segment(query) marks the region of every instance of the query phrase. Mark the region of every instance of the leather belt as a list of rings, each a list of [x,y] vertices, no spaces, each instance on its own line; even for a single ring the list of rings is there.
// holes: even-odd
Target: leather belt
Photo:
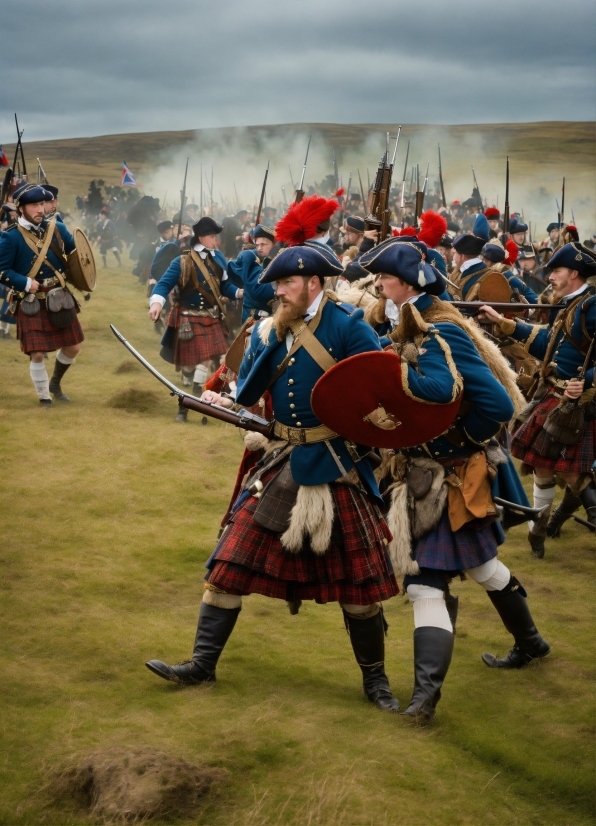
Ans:
[[[300,445],[320,442],[337,437],[338,434],[324,425],[320,425],[312,428],[300,428],[287,426],[275,420],[274,425],[274,435],[292,445]]]
[[[55,287],[61,285],[60,279],[56,276],[46,279],[42,282],[40,284],[38,291],[42,291],[46,292]]]
[[[181,316],[200,317],[208,317],[216,319],[220,317],[220,313],[218,308],[214,308],[206,311],[200,310],[194,310],[190,309],[186,310],[181,310],[180,313]]]

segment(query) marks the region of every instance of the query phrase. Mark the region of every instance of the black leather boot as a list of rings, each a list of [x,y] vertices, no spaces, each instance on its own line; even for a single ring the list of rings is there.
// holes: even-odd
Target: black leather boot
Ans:
[[[426,725],[431,722],[435,715],[435,708],[441,696],[441,688],[449,668],[453,652],[454,638],[453,634],[443,629],[430,626],[425,626],[414,630],[414,655],[415,687],[409,706],[403,714],[414,717],[419,725]]]
[[[368,700],[373,703],[381,710],[396,713],[399,709],[399,702],[391,692],[388,680],[384,670],[384,646],[385,624],[382,609],[375,616],[365,619],[361,619],[350,615],[343,611],[346,628],[348,632],[356,660],[362,671],[364,692]]]
[[[591,482],[588,486],[583,489],[579,495],[581,502],[585,509],[587,517],[587,521],[596,528],[596,482]]]
[[[193,685],[208,682],[216,682],[215,673],[217,662],[234,627],[241,608],[231,609],[225,609],[202,603],[192,657],[190,661],[170,666],[158,660],[151,660],[146,663],[146,667],[151,671],[164,679],[174,682],[180,685]]]
[[[580,498],[572,492],[568,485],[566,486],[563,498],[561,502],[555,509],[550,516],[546,529],[547,536],[551,538],[556,538],[560,536],[561,526],[580,508],[582,503]]]
[[[188,414],[188,408],[180,406],[179,407],[179,411],[176,417],[176,421],[183,422],[187,422]]]
[[[61,388],[61,380],[64,375],[71,365],[69,364],[65,364],[57,360],[56,360],[52,377],[49,383],[49,390],[54,396],[56,400],[67,402],[71,399],[65,394],[63,392]]]
[[[484,653],[481,658],[488,667],[514,669],[521,668],[528,664],[534,659],[539,659],[548,655],[551,650],[547,641],[541,637],[535,625],[527,603],[526,592],[516,578],[512,576],[507,586],[502,591],[487,591],[488,596],[499,614],[505,627],[514,638],[515,644],[507,656],[500,659],[489,653]]]

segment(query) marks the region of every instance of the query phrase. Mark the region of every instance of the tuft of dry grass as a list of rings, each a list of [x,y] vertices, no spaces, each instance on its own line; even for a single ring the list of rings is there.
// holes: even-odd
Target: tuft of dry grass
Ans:
[[[191,816],[214,784],[224,780],[227,774],[224,770],[195,765],[152,748],[142,747],[127,749],[116,747],[95,752],[83,758],[68,760],[51,771],[49,780],[42,793],[47,794],[51,805],[60,808],[72,806],[107,823],[140,823],[158,818],[167,819]]]
[[[159,402],[159,397],[155,392],[135,387],[129,387],[115,392],[107,401],[107,406],[116,409],[121,409],[130,412],[147,412],[155,408]],[[118,371],[121,372],[130,372],[128,371]]]
[[[141,365],[136,361],[131,359],[127,359],[122,362],[115,368],[114,373],[118,375],[141,371]]]

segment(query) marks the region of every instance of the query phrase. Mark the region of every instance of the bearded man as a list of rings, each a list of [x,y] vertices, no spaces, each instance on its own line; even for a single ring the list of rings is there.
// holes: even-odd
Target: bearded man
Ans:
[[[341,302],[323,288],[324,278],[340,274],[342,265],[328,246],[306,239],[312,236],[312,226],[306,220],[303,232],[284,232],[293,221],[305,219],[304,207],[294,213],[290,207],[289,220],[276,226],[276,236],[282,240],[292,239],[295,245],[282,250],[266,269],[261,282],[275,284],[280,306],[274,315],[256,324],[238,376],[237,402],[244,407],[254,405],[269,389],[275,422],[275,438],[244,485],[207,566],[208,570],[192,658],[187,664],[171,666],[154,659],[145,665],[158,676],[185,686],[214,681],[217,661],[236,623],[243,596],[255,593],[288,601],[291,613],[297,613],[302,600],[340,603],[356,660],[362,671],[365,696],[380,709],[395,713],[399,708],[384,671],[384,638],[386,626],[380,603],[399,592],[387,553],[388,533],[379,508],[382,503],[369,458],[370,449],[345,441],[316,418],[311,405],[311,393],[318,379],[338,361],[363,352],[380,350],[379,338],[363,319],[363,312]],[[229,407],[229,399],[207,390],[202,398]],[[337,201],[330,201],[330,215],[337,207]],[[315,217],[315,229],[321,218],[320,208]]]
[[[583,368],[596,332],[596,290],[587,283],[587,279],[596,274],[596,255],[575,241],[562,247],[553,255],[549,265],[552,269],[549,278],[553,288],[553,303],[565,305],[563,310],[551,310],[547,327],[506,318],[487,306],[482,308],[484,316],[498,325],[502,333],[523,343],[529,354],[542,361],[539,384],[532,398],[533,412],[513,435],[512,454],[522,461],[522,472],[534,474],[534,504],[538,507],[551,505],[555,496],[557,474],[566,484],[566,491],[562,502],[554,512],[545,530],[538,530],[536,525],[531,525],[528,539],[534,556],[542,558],[545,552],[545,535],[558,536],[562,525],[583,503],[590,523],[596,528],[596,488],[592,475],[596,446],[596,421],[592,413],[596,391],[594,381],[594,351],[583,376]],[[584,409],[584,426],[573,425],[574,438],[563,432],[564,419],[561,415]],[[558,430],[552,427],[558,409]],[[562,442],[557,437],[561,435],[566,436]]]

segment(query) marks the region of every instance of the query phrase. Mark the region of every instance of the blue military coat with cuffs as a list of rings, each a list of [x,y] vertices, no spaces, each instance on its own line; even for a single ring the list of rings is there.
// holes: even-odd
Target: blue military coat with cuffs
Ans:
[[[508,334],[513,338],[523,343],[530,354],[540,360],[544,359],[554,334],[557,339],[549,361],[556,365],[556,378],[565,380],[577,378],[579,369],[584,365],[586,344],[596,333],[596,290],[586,284],[582,291],[574,295],[564,297],[558,304],[575,305],[570,311],[572,315],[569,324],[557,325],[556,333],[553,328],[563,310],[559,311],[551,310],[549,317],[548,326],[535,325],[520,321],[515,321],[515,327]],[[587,370],[585,380],[585,389],[594,386],[594,366]]]
[[[19,292],[28,292],[29,282],[27,274],[31,269],[36,256],[19,231],[16,224],[0,234],[0,283]],[[48,265],[48,261],[60,273],[64,274],[64,261],[54,252],[50,245],[44,262],[36,276],[36,280],[41,283],[56,276],[54,270]],[[75,248],[74,238],[62,222],[56,222],[56,231],[60,234],[66,254],[71,253]],[[43,219],[40,226],[44,233],[48,225],[48,221]],[[43,234],[40,238],[40,248],[43,241]]]
[[[285,425],[297,428],[312,428],[322,425],[313,412],[310,401],[312,390],[324,371],[303,347],[297,350],[290,360],[285,371],[269,386],[279,366],[288,353],[287,340],[279,341],[273,327],[269,331],[266,344],[261,339],[258,328],[271,323],[266,320],[256,325],[251,337],[250,345],[242,363],[238,379],[237,402],[245,406],[254,405],[269,387],[275,419]],[[330,299],[325,302],[315,336],[332,357],[338,361],[363,352],[382,350],[377,335],[363,319],[363,310]],[[291,453],[290,464],[293,478],[298,484],[311,486],[333,482],[343,474],[326,443],[322,442],[296,445]],[[370,464],[366,458],[355,463],[342,437],[336,437],[328,441],[346,473],[355,467],[363,484],[372,495],[382,502],[376,481]],[[362,455],[369,452],[369,448],[360,448]]]
[[[165,300],[173,288],[177,286],[181,275],[181,256],[177,256],[173,261],[153,289],[152,296],[156,295],[160,296]],[[226,270],[227,264],[225,257],[219,250],[215,250],[213,260],[223,270],[223,275],[219,284],[221,294],[231,300],[236,300],[237,289],[228,279]],[[209,305],[206,304],[204,299],[200,292],[195,290],[182,297],[180,303],[185,307],[197,309],[208,309]],[[199,285],[209,293],[209,287],[203,275],[195,266]]]
[[[271,284],[263,284],[259,283],[263,270],[272,259],[266,258],[262,260],[258,256],[256,249],[249,249],[241,252],[235,260],[228,261],[227,268],[228,273],[240,280],[244,289],[242,316],[243,323],[251,314],[258,318],[260,314],[267,315],[271,314],[271,303],[275,296],[275,287]]]

